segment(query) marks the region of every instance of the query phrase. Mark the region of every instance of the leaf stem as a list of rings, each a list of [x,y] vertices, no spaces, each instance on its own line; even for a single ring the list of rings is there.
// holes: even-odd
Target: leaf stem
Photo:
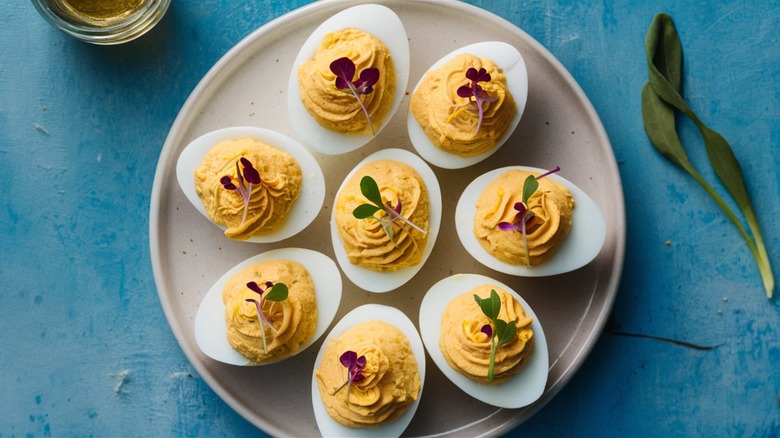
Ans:
[[[522,238],[524,249],[526,261],[526,265],[530,267],[531,263],[530,262],[530,252],[528,247],[527,236],[526,216],[525,213],[521,219],[521,230]]]
[[[494,377],[494,372],[496,353],[497,345],[495,332],[494,335],[491,339],[491,352],[488,371],[488,380],[492,381]]]
[[[268,354],[267,344],[264,326],[264,318],[261,311],[261,304],[257,304],[258,310],[258,318],[260,325],[263,344],[264,354]]]
[[[331,395],[332,396],[336,394],[342,389],[346,386],[347,386],[351,379],[350,373],[348,371],[348,379],[334,391]]]
[[[478,112],[479,115],[478,122],[474,135],[476,136],[479,132],[481,125],[483,121],[483,103],[481,97],[480,98],[476,92],[475,93],[475,99],[477,104]],[[476,82],[473,83],[476,85]]]
[[[249,200],[251,196],[252,190],[252,183],[250,182],[247,186],[247,191],[244,195],[244,200],[243,213],[241,223],[243,225],[246,219],[248,211],[249,204]]]
[[[368,122],[369,126],[371,130],[372,136],[375,135],[375,130],[368,111],[358,93],[354,85],[349,81],[347,84],[351,92],[358,102]]]
[[[426,235],[427,231],[421,228],[415,224],[411,221],[407,219],[399,213],[395,212],[395,210],[388,208],[383,208],[386,214],[390,215],[393,219],[391,223],[397,219],[401,219],[405,223],[411,226],[420,232],[424,235]]]
[[[743,238],[757,263],[758,268],[767,294],[767,298],[772,298],[775,284],[773,275],[766,251],[760,233],[756,234],[754,230],[755,242],[753,239],[728,205],[713,188],[690,164],[682,166],[705,190],[713,199],[721,209],[733,223]],[[750,212],[755,222],[755,216],[751,208]],[[747,218],[748,216],[748,211],[744,211]],[[752,221],[748,218],[748,225]]]

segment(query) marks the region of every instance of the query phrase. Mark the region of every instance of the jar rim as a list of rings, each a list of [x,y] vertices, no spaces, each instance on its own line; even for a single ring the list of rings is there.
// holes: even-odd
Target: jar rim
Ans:
[[[129,41],[141,36],[153,27],[164,15],[170,4],[171,0],[151,0],[125,19],[113,24],[105,26],[97,26],[72,22],[64,18],[53,10],[49,0],[32,0],[33,4],[43,18],[56,28],[69,35],[83,41],[96,44],[117,44]]]

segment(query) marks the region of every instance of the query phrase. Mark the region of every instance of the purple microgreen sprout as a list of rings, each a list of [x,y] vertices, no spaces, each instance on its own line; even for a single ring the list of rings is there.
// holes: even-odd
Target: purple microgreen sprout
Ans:
[[[517,330],[516,321],[507,322],[497,318],[501,308],[501,301],[496,291],[492,289],[489,298],[481,299],[477,294],[473,294],[474,299],[480,307],[484,315],[489,318],[492,324],[486,324],[481,328],[481,332],[486,334],[491,341],[491,351],[487,377],[490,382],[494,379],[494,373],[496,352],[497,348],[512,341],[517,336]]]
[[[484,104],[495,101],[497,97],[491,97],[479,84],[479,82],[491,82],[491,75],[483,68],[477,69],[472,67],[467,70],[466,77],[471,82],[458,88],[457,91],[458,96],[469,99],[469,103],[476,106],[476,111],[478,114],[478,122],[474,134],[475,135],[479,132],[484,116]]]
[[[251,298],[246,299],[245,301],[254,303],[257,309],[258,321],[260,325],[263,343],[264,353],[268,354],[267,344],[265,332],[264,323],[268,325],[275,334],[277,330],[273,325],[262,312],[262,307],[265,300],[276,302],[284,301],[288,296],[288,288],[286,284],[282,283],[274,283],[269,281],[265,282],[265,289],[261,288],[256,282],[250,281],[245,285],[251,290],[260,296],[259,300]]]
[[[242,157],[236,161],[236,171],[238,186],[233,182],[231,177],[227,175],[221,178],[220,182],[226,190],[230,190],[234,191],[241,196],[244,202],[243,214],[241,222],[241,226],[245,222],[248,210],[253,184],[258,184],[262,182],[259,172],[255,169],[252,163],[246,157]],[[240,169],[243,168],[243,173]]]
[[[390,202],[384,203],[378,186],[375,180],[370,176],[364,176],[360,182],[361,193],[372,203],[365,203],[358,206],[353,210],[353,216],[358,219],[372,218],[377,211],[383,211],[384,215],[379,219],[381,226],[390,239],[394,242],[394,234],[392,224],[399,219],[425,235],[427,231],[421,228],[406,218],[401,215],[402,207],[401,199],[398,200],[397,205],[393,208]]]
[[[373,90],[373,85],[379,80],[379,69],[371,67],[363,69],[360,73],[358,79],[353,81],[356,71],[356,67],[353,61],[347,57],[344,57],[334,60],[330,65],[330,69],[336,76],[335,86],[339,90],[347,90],[353,95],[360,105],[369,125],[372,135],[375,135],[375,130],[367,109],[364,104],[360,96],[370,94]]]
[[[528,199],[538,190],[538,180],[549,175],[561,171],[558,165],[556,168],[537,176],[530,175],[525,179],[522,194],[522,202],[516,202],[513,208],[517,211],[514,222],[500,222],[497,227],[503,231],[519,231],[522,236],[523,245],[525,253],[526,265],[530,267],[530,256],[527,241],[527,234],[536,230],[541,224],[534,220],[536,216],[528,207]]]
[[[364,379],[362,372],[366,365],[366,359],[365,355],[358,357],[356,352],[348,350],[340,356],[339,360],[342,365],[347,368],[347,380],[330,395],[336,395],[342,388],[347,387],[346,400],[349,404],[349,394],[351,383],[360,381]]]

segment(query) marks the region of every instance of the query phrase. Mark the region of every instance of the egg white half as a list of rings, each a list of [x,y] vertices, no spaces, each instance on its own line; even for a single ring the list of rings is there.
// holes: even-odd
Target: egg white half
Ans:
[[[421,159],[411,152],[401,149],[390,148],[381,150],[370,155],[360,162],[344,179],[338,191],[333,205],[330,225],[332,242],[337,261],[345,275],[357,286],[367,291],[380,293],[391,291],[403,285],[419,272],[429,257],[435,244],[439,232],[442,213],[442,202],[440,186],[432,169]],[[408,165],[416,170],[424,182],[428,191],[430,208],[429,215],[429,222],[428,241],[419,264],[391,272],[378,272],[350,263],[344,248],[344,242],[338,231],[335,219],[336,207],[336,202],[347,181],[366,163],[385,159],[394,160]]]
[[[217,361],[232,365],[245,366],[265,365],[283,360],[296,355],[310,346],[323,335],[333,320],[339,307],[342,293],[342,283],[339,271],[335,263],[328,257],[316,251],[300,248],[284,248],[270,251],[250,258],[238,264],[218,279],[204,297],[197,311],[194,326],[196,343],[205,355]],[[270,260],[291,260],[302,264],[307,270],[313,281],[315,290],[318,316],[315,330],[311,337],[292,355],[273,362],[258,364],[251,361],[232,348],[227,339],[227,329],[225,321],[225,306],[222,300],[222,292],[228,280],[242,270],[255,263]]]
[[[177,162],[176,173],[179,186],[187,198],[202,215],[211,221],[195,189],[194,172],[210,149],[221,141],[231,139],[254,138],[286,152],[296,160],[302,171],[301,191],[299,197],[292,205],[285,223],[273,232],[252,236],[242,241],[257,243],[266,243],[277,242],[293,236],[307,227],[317,216],[323,204],[325,195],[325,179],[319,164],[309,151],[296,141],[280,133],[263,128],[242,126],[223,128],[200,136],[183,149]],[[226,226],[212,222],[216,226],[224,231]]]
[[[399,106],[405,94],[409,79],[410,59],[409,45],[406,31],[398,16],[390,9],[384,6],[373,4],[366,4],[352,7],[338,13],[322,23],[304,43],[293,64],[288,87],[288,108],[290,121],[297,135],[305,145],[317,152],[329,155],[336,155],[353,151],[370,142],[389,123]],[[308,112],[302,103],[297,75],[299,66],[304,62],[313,58],[315,52],[325,35],[349,27],[356,28],[373,35],[386,45],[392,58],[397,77],[395,94],[390,109],[379,126],[374,125],[376,135],[364,134],[347,134],[335,132],[321,126]]]
[[[446,278],[433,285],[426,294],[421,304],[419,316],[419,324],[424,344],[433,361],[446,377],[467,394],[485,403],[499,407],[512,409],[526,406],[536,401],[542,394],[547,383],[549,365],[548,348],[545,335],[537,316],[525,300],[511,288],[489,277],[473,274],[458,274]],[[501,288],[512,294],[524,308],[527,316],[533,319],[531,326],[534,334],[534,350],[526,366],[517,374],[504,383],[497,385],[483,385],[464,376],[450,366],[444,357],[439,346],[442,329],[441,323],[445,308],[454,298],[469,291],[473,288],[485,284],[490,284]]]
[[[410,109],[407,116],[407,128],[411,142],[421,157],[433,165],[446,169],[457,169],[467,167],[483,161],[494,153],[504,144],[514,131],[522,117],[527,100],[528,90],[528,76],[526,67],[523,57],[516,48],[504,42],[494,41],[487,41],[466,46],[449,53],[430,67],[416,85],[413,93],[417,91],[424,78],[428,73],[441,67],[459,54],[467,53],[483,58],[489,58],[502,70],[506,77],[507,86],[516,103],[516,111],[509,125],[498,141],[495,147],[481,154],[470,157],[464,157],[444,151],[432,143],[426,135]],[[468,81],[464,78],[464,85]]]
[[[327,437],[398,437],[408,426],[415,414],[420,402],[425,381],[426,367],[425,350],[420,336],[411,320],[401,311],[392,307],[375,304],[366,304],[351,311],[342,318],[328,335],[324,341],[316,358],[312,373],[311,396],[316,422],[321,435]],[[373,428],[351,428],[344,426],[337,422],[329,415],[320,395],[316,377],[314,371],[320,368],[325,349],[333,340],[339,338],[350,328],[361,323],[370,321],[381,321],[391,324],[403,332],[408,339],[417,364],[421,383],[421,388],[417,400],[410,404],[406,412],[396,420],[388,424]]]
[[[571,182],[556,174],[546,176],[565,186],[570,192],[576,204],[572,211],[573,219],[572,226],[567,236],[552,258],[537,266],[513,265],[500,261],[490,254],[481,246],[473,232],[473,225],[477,200],[488,184],[504,172],[513,169],[542,173],[548,170],[524,166],[510,166],[493,170],[482,175],[470,183],[463,192],[456,207],[455,218],[456,231],[462,244],[472,257],[482,264],[499,272],[517,276],[532,277],[552,276],[576,270],[590,263],[600,252],[606,238],[606,223],[604,217],[596,203],[583,191]]]

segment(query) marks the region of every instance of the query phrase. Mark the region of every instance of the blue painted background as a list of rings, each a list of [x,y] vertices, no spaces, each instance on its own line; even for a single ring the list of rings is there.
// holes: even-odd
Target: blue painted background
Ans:
[[[47,25],[28,2],[6,2],[0,17],[0,399],[0,436],[246,436],[260,433],[227,406],[196,375],[171,334],[157,298],[150,265],[148,231],[150,193],[158,154],[178,110],[201,77],[233,44],[267,21],[309,2],[304,0],[175,0],[163,21],[142,39],[120,46],[100,47],[79,43]],[[705,122],[728,138],[743,166],[776,274],[780,275],[780,1],[490,1],[469,1],[515,23],[542,43],[567,67],[593,102],[609,134],[619,163],[627,205],[628,234],[625,270],[609,326],[578,373],[550,404],[515,431],[520,436],[649,436],[692,435],[771,436],[780,435],[780,306],[766,299],[753,258],[734,227],[693,180],[659,156],[646,139],[641,122],[640,91],[647,78],[643,41],[654,14],[665,10],[676,20],[685,55],[684,96]],[[699,137],[690,121],[680,120],[681,135],[695,165],[720,193],[725,193],[710,169]],[[701,351],[649,339],[615,336],[612,331],[640,333],[719,347]]]

